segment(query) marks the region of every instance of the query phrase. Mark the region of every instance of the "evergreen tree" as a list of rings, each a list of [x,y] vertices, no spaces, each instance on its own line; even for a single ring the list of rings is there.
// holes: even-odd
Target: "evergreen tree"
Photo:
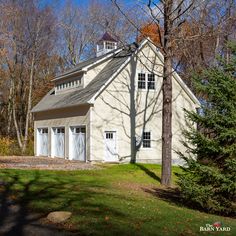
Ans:
[[[203,101],[198,113],[186,112],[190,124],[197,124],[197,129],[190,125],[190,131],[184,131],[184,135],[187,141],[183,144],[187,147],[187,152],[178,154],[186,161],[186,165],[182,167],[184,173],[178,174],[179,180],[179,184],[183,198],[196,207],[201,208],[209,212],[227,215],[234,214],[236,209],[236,117],[236,44],[231,44],[230,48],[232,52],[230,62],[226,64],[223,59],[219,59],[218,67],[210,68],[194,78],[197,92]]]

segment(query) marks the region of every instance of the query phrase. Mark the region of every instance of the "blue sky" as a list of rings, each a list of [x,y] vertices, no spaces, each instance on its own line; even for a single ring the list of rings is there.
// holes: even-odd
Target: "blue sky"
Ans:
[[[42,0],[42,2],[46,4],[49,3],[49,4],[52,3],[56,4],[58,7],[62,7],[63,5],[66,1],[67,0]],[[90,1],[88,0],[71,0],[71,2],[73,2],[79,5],[83,5],[84,6],[88,5]],[[118,3],[124,3],[128,5],[137,2],[134,0],[117,0]],[[97,0],[102,2],[104,3],[107,2],[111,2],[111,0]]]

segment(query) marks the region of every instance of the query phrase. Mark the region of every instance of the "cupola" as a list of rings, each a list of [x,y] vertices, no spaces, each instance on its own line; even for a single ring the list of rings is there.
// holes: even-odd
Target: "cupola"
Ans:
[[[105,54],[115,49],[117,49],[117,45],[118,41],[111,36],[107,31],[98,42],[97,45],[97,54],[96,52],[97,57]]]

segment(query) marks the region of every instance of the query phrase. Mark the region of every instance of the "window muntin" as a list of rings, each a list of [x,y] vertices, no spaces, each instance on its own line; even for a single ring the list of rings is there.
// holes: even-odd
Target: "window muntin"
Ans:
[[[65,133],[65,128],[56,128],[56,133]]]
[[[39,128],[38,130],[40,134],[42,134],[46,133],[47,135],[48,131],[48,128]]]
[[[113,132],[106,132],[106,139],[113,139]]]
[[[75,127],[73,131],[75,133],[85,133],[85,127]]]
[[[146,81],[145,74],[143,73],[138,73],[138,88],[141,89],[145,89],[146,87]]]
[[[155,90],[155,74],[151,73],[138,73],[138,89],[142,89]]]
[[[152,89],[155,90],[155,76],[152,72],[152,74],[148,74],[148,78],[147,87],[148,89]]]
[[[151,148],[151,132],[143,132],[143,148]]]

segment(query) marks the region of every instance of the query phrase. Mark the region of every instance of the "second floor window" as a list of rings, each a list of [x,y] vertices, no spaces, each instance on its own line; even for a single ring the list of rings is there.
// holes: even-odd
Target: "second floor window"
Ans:
[[[152,73],[144,74],[146,73],[138,73],[138,89],[142,89],[155,90],[155,75]]]
[[[155,87],[155,75],[153,74],[148,74],[148,78],[147,85],[148,89],[153,89],[154,91]]]
[[[146,81],[145,74],[143,73],[139,73],[138,76],[138,88],[141,89],[145,89],[146,87]]]

